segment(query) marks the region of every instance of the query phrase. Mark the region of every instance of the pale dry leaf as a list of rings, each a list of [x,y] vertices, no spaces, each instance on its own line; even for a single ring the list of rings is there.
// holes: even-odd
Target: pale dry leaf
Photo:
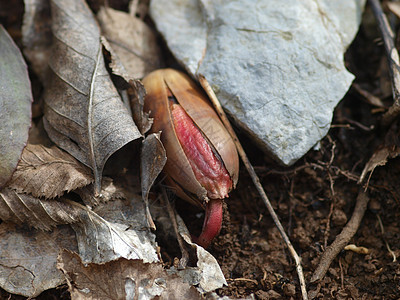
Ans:
[[[109,8],[102,7],[97,16],[103,33],[123,66],[128,73],[129,77],[133,79],[138,79],[142,78],[150,72],[156,69],[160,68],[160,50],[157,42],[155,33],[141,20],[127,13]]]
[[[71,225],[76,232],[79,248],[79,253],[84,263],[105,263],[122,257],[128,259],[140,259],[146,262],[155,262],[159,260],[157,254],[157,245],[155,241],[155,236],[151,231],[147,224],[144,205],[139,194],[128,191],[124,191],[127,199],[119,199],[100,204],[94,208],[94,212],[89,210],[87,214],[82,214],[81,222]]]
[[[400,17],[400,3],[398,2],[392,2],[388,1],[384,3],[388,6],[388,7],[392,13],[394,13],[399,19]]]
[[[31,106],[33,99],[31,91],[31,85],[28,73],[27,66],[19,49],[2,25],[0,23],[0,119],[2,123],[0,127],[0,190],[11,177],[18,163],[19,159],[28,139],[28,134],[31,123]]]
[[[56,268],[57,257],[61,249],[68,249],[72,251],[77,251],[77,244],[74,232],[70,226],[60,226],[49,232],[38,231],[33,229],[29,230],[25,227],[18,227],[13,224],[2,223],[0,226],[0,247],[1,251],[0,260],[0,287],[12,294],[20,295],[31,298],[35,297],[45,290],[57,287],[65,282],[65,278],[61,272]]]
[[[68,152],[81,162],[90,167],[94,173],[96,193],[100,193],[102,172],[106,162],[111,155],[125,145],[141,136],[127,108],[121,100],[106,70],[100,40],[100,31],[92,13],[86,3],[82,0],[51,0],[53,42],[52,55],[49,60],[49,65],[52,72],[44,97],[44,124],[49,137],[60,147]]]
[[[14,189],[19,193],[26,193],[31,194],[35,197],[53,198],[61,196],[65,193],[85,186],[93,182],[93,178],[89,168],[83,165],[69,154],[63,151],[56,146],[46,147],[42,145],[38,145],[28,144],[24,150],[20,161],[17,167],[8,186]]]
[[[184,282],[181,278],[176,275],[167,273],[163,268],[161,263],[154,263],[150,264],[137,260],[131,260],[121,259],[101,265],[95,264],[84,265],[80,259],[79,256],[68,251],[63,251],[58,258],[58,268],[65,274],[71,295],[71,299],[138,299],[142,300],[159,299],[201,299],[200,293],[195,288]]]

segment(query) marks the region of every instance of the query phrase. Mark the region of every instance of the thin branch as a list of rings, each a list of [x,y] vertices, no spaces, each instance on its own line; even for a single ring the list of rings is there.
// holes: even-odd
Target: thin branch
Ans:
[[[394,35],[386,16],[383,12],[381,5],[379,0],[369,0],[371,7],[377,21],[379,29],[381,33],[383,39],[386,52],[388,60],[389,67],[392,84],[392,89],[394,101],[393,105],[389,109],[384,115],[382,119],[382,125],[387,128],[400,114],[400,69],[399,54],[395,46],[394,39]]]
[[[325,275],[331,263],[336,257],[342,249],[346,246],[357,231],[367,208],[368,203],[370,199],[366,192],[365,193],[362,188],[359,192],[353,214],[350,220],[343,229],[341,233],[336,237],[334,241],[324,252],[318,265],[311,278],[311,283],[317,282],[321,280]]]
[[[308,299],[308,298],[304,276],[301,264],[301,259],[296,252],[287,235],[266,194],[254,169],[250,162],[233,129],[220,103],[211,87],[208,82],[203,75],[199,75],[199,81],[201,85],[206,92],[214,106],[223,123],[230,134],[235,144],[239,154],[245,166],[251,177],[253,182],[269,212],[283,239],[287,246],[289,251],[295,262],[296,266],[296,270],[298,274],[302,296],[304,300]]]

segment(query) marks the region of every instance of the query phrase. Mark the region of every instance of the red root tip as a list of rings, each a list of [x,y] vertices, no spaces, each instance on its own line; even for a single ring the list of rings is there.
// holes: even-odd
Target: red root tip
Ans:
[[[203,225],[202,232],[198,238],[194,238],[194,242],[206,249],[208,248],[215,236],[217,236],[221,230],[223,213],[223,201],[220,199],[210,200],[207,204],[205,214],[205,219]]]

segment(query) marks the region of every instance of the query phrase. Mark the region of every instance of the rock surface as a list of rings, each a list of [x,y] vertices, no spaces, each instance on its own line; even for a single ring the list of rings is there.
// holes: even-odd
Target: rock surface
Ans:
[[[168,46],[178,60],[194,78],[202,73],[212,86],[222,104],[238,125],[248,132],[262,147],[281,163],[291,165],[300,158],[321,139],[325,136],[329,129],[334,108],[346,93],[355,77],[345,69],[343,55],[356,33],[360,22],[365,0],[318,0],[296,1],[264,0],[250,3],[244,0],[227,1],[195,0],[151,0],[150,13],[158,29],[164,37]]]

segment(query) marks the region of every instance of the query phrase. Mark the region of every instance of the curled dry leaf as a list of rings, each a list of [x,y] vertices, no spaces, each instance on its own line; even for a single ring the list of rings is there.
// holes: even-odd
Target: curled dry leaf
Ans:
[[[0,128],[0,190],[11,177],[17,165],[23,149],[27,143],[29,128],[31,124],[31,105],[32,99],[31,86],[26,64],[18,48],[0,23],[0,119],[2,122]]]
[[[12,294],[16,294],[31,298],[38,296],[42,292],[50,288],[54,288],[66,282],[64,276],[56,267],[57,257],[61,249],[67,249],[73,251],[77,251],[77,244],[74,231],[68,226],[60,226],[49,232],[38,231],[33,229],[29,230],[25,227],[18,227],[13,224],[2,223],[0,226],[0,247],[1,251],[0,260],[0,287]]]
[[[144,140],[142,144],[141,155],[141,183],[142,197],[146,207],[146,212],[148,220],[151,226],[155,230],[155,225],[153,224],[149,210],[148,198],[150,190],[156,179],[164,167],[167,160],[165,149],[162,144],[160,138],[160,134],[151,134]]]
[[[60,147],[68,152],[81,162],[90,167],[94,171],[95,187],[96,192],[100,194],[102,171],[107,160],[112,154],[131,141],[141,136],[128,111],[121,100],[106,70],[102,53],[99,28],[90,10],[84,1],[62,0],[52,0],[51,4],[52,18],[52,30],[54,37],[52,52],[49,63],[52,74],[45,92],[44,119],[45,128],[50,138]]]
[[[365,179],[368,173],[370,173],[370,178],[376,167],[380,166],[384,166],[387,163],[388,159],[396,157],[400,154],[400,148],[392,146],[393,147],[386,147],[376,150],[367,163],[364,168],[360,177],[359,182],[360,183],[362,183]],[[370,181],[368,180],[367,184]]]
[[[103,45],[106,50],[110,53],[111,61],[109,65],[113,73],[114,74],[119,76],[125,80],[125,84],[121,84],[118,88],[123,90],[127,88],[127,95],[130,102],[130,106],[132,110],[132,116],[142,135],[144,135],[150,128],[153,120],[149,118],[149,114],[143,111],[145,95],[146,92],[142,83],[131,75],[129,73],[126,69],[113,49],[107,39],[103,38],[101,40]]]
[[[62,195],[66,192],[89,185],[93,180],[90,169],[83,165],[69,154],[61,150],[57,146],[46,147],[42,145],[38,145],[28,144],[24,150],[20,161],[17,167],[8,186],[14,189],[19,193],[27,193],[31,194],[35,197],[54,198]]]
[[[182,280],[179,276],[167,273],[160,263],[144,263],[139,260],[131,260],[121,259],[107,263],[103,265],[91,264],[85,266],[77,255],[65,250],[66,251],[62,251],[58,259],[58,268],[65,274],[71,295],[71,299],[161,299],[202,299],[200,293],[192,286]]]
[[[97,16],[103,33],[131,78],[136,79],[141,78],[150,72],[160,67],[160,52],[155,34],[143,21],[127,13],[109,8],[102,7]]]

